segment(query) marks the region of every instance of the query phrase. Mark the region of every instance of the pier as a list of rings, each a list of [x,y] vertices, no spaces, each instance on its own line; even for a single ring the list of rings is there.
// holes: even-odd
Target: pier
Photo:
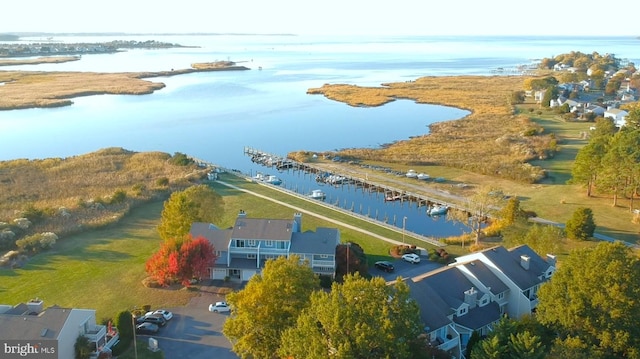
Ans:
[[[459,204],[433,197],[423,193],[415,192],[385,184],[372,181],[367,178],[355,177],[347,173],[343,173],[328,171],[320,166],[317,166],[311,163],[304,163],[285,158],[249,147],[244,147],[244,153],[248,156],[250,156],[252,161],[268,167],[273,167],[280,171],[287,170],[301,171],[316,175],[316,181],[332,185],[340,185],[353,186],[367,192],[371,192],[384,193],[384,201],[409,201],[414,203],[418,206],[425,206],[429,208],[436,206],[445,206],[453,210],[467,211],[464,207]]]

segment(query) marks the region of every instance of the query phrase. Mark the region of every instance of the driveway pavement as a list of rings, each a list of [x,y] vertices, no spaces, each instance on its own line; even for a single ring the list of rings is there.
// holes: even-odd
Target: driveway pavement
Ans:
[[[401,259],[390,261],[394,266],[394,272],[388,273],[374,267],[370,268],[369,272],[371,275],[383,277],[386,281],[391,281],[395,280],[399,277],[402,277],[405,281],[411,278],[431,271],[442,267],[443,265],[435,262],[429,261],[426,256],[421,256],[421,262],[416,264],[409,263]]]
[[[240,358],[231,351],[231,343],[222,333],[223,325],[229,313],[212,313],[208,311],[208,305],[214,302],[225,300],[224,295],[217,294],[215,288],[209,285],[203,285],[198,296],[192,298],[189,304],[181,307],[163,308],[172,311],[174,315],[165,327],[161,328],[159,334],[152,336],[145,336],[139,335],[139,337],[152,337],[157,339],[159,348],[164,352],[165,358],[170,359],[179,358],[202,359],[235,359]],[[148,350],[145,345],[144,349],[139,347],[137,351]]]

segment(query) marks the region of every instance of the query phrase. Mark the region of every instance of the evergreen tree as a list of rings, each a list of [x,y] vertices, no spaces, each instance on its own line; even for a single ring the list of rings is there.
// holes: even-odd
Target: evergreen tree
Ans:
[[[574,212],[572,218],[566,222],[565,231],[568,238],[576,240],[586,240],[589,238],[593,237],[596,226],[593,216],[592,209],[581,207]]]

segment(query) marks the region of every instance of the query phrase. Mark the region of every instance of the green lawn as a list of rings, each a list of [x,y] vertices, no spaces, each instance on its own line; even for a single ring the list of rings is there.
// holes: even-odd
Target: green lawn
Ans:
[[[98,321],[116,316],[118,312],[147,304],[153,307],[168,307],[186,304],[195,292],[182,289],[156,289],[143,287],[140,282],[146,277],[144,263],[159,246],[160,240],[156,230],[162,208],[162,202],[156,202],[136,208],[119,223],[105,228],[90,231],[59,240],[53,250],[36,255],[23,268],[11,270],[0,270],[0,303],[13,305],[37,297],[45,301],[45,307],[55,304],[66,307],[87,308],[96,309]],[[213,182],[213,186],[225,199],[225,214],[219,226],[223,228],[232,226],[240,209],[245,209],[250,217],[292,218],[295,210]],[[386,237],[401,241],[401,233],[380,227],[332,210],[226,174],[224,180],[289,203],[371,231]],[[390,244],[353,230],[336,226],[340,229],[343,242],[349,241],[357,243],[365,250],[370,261],[389,258]],[[303,217],[303,230],[313,230],[319,226],[332,227],[336,225],[306,214]],[[406,236],[406,243],[425,247],[420,241]]]

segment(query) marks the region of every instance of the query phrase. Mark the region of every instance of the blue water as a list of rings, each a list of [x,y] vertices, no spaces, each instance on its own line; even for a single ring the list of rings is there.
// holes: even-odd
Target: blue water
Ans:
[[[165,83],[166,87],[152,94],[143,96],[107,95],[76,98],[72,107],[0,111],[0,159],[66,157],[95,151],[107,147],[121,147],[136,151],[182,152],[207,161],[249,173],[260,169],[243,154],[243,147],[249,146],[283,156],[295,150],[324,151],[352,147],[378,147],[383,144],[427,133],[430,123],[459,119],[469,113],[463,110],[400,100],[376,108],[356,108],[315,95],[306,95],[307,89],[329,83],[344,83],[378,87],[383,83],[413,80],[422,76],[473,75],[492,75],[497,68],[512,69],[521,65],[530,65],[538,59],[572,51],[610,53],[638,64],[640,57],[640,41],[634,38],[610,37],[595,38],[579,37],[363,37],[267,36],[120,36],[114,37],[57,37],[53,41],[74,42],[97,42],[115,40],[156,40],[195,47],[151,50],[132,50],[113,54],[85,55],[78,61],[67,63],[4,67],[3,70],[125,72],[142,71],[161,71],[191,67],[191,63],[231,60],[249,67],[251,71],[212,72],[148,79]],[[408,218],[407,229],[430,235],[447,235],[460,233],[461,229],[444,221],[435,228],[418,209],[410,211],[374,200],[380,217],[421,216]],[[365,198],[360,198],[354,206],[364,212],[375,212]],[[352,195],[346,202],[353,202],[356,198]]]

